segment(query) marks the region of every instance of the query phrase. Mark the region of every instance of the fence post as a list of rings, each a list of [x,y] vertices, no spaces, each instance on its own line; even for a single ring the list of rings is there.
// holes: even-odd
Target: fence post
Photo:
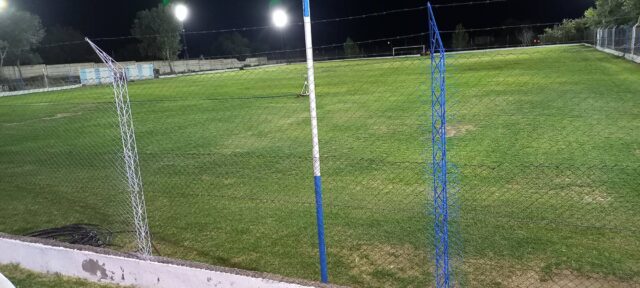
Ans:
[[[632,56],[635,55],[635,51],[637,38],[636,32],[638,27],[640,24],[640,23],[639,23],[634,26],[633,25],[632,32],[631,49],[631,53],[630,53]]]
[[[611,49],[615,51],[616,47],[616,30],[617,26],[614,26],[612,29],[612,47]]]
[[[320,163],[319,141],[316,104],[316,96],[314,66],[312,36],[310,10],[310,5],[309,0],[303,0],[303,11],[305,36],[307,67],[307,75],[309,91],[310,113],[311,122],[313,151],[312,150],[314,179],[314,186],[316,202],[317,229],[321,280],[324,283],[328,283],[328,274],[326,250],[324,231],[324,217],[322,199],[322,187]]]
[[[447,123],[446,104],[447,89],[446,80],[446,53],[432,8],[428,2],[430,46],[431,72],[432,134],[432,156],[434,219],[434,243],[435,249],[434,253],[435,267],[434,275],[436,288],[448,288],[452,286],[451,269],[449,256],[449,234],[448,173],[447,150],[446,127]]]
[[[48,66],[44,65],[43,72],[44,81],[45,87],[46,88],[48,89],[49,87],[48,76],[48,72],[47,67]]]

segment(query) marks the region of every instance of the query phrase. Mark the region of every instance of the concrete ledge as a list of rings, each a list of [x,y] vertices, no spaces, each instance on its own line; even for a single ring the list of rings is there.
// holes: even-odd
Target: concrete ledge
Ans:
[[[614,50],[607,48],[594,47],[598,50],[609,54],[611,54],[620,57],[622,57],[633,62],[638,63],[640,64],[640,56],[636,55],[628,54]]]
[[[66,276],[75,277],[97,282],[124,285],[133,285],[137,287],[177,288],[182,287],[198,288],[203,287],[262,287],[266,288],[277,287],[293,288],[308,287],[336,287],[310,281],[291,279],[265,273],[259,273],[176,260],[160,257],[152,257],[148,259],[144,259],[134,254],[123,253],[105,249],[65,244],[46,240],[5,235],[0,233],[0,264],[17,264],[26,269],[44,273],[59,273]]]

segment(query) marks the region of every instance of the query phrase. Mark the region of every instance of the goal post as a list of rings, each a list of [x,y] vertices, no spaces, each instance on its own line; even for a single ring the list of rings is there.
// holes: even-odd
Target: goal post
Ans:
[[[400,56],[409,56],[422,55],[426,55],[426,46],[424,45],[416,45],[412,46],[393,47],[392,52],[393,57]]]
[[[129,96],[128,89],[126,69],[117,62],[90,40],[85,38],[86,41],[105,65],[109,71],[109,77],[112,83],[114,95],[114,102],[118,117],[119,127],[122,145],[122,159],[124,162],[124,175],[128,187],[134,227],[136,235],[136,240],[138,247],[138,251],[142,256],[147,257],[152,256],[152,248],[149,231],[144,196],[142,179],[139,166],[139,160]]]

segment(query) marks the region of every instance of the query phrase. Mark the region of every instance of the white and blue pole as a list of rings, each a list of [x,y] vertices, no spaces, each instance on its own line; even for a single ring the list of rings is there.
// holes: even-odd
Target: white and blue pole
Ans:
[[[307,74],[309,91],[310,113],[312,134],[313,150],[312,150],[315,194],[316,202],[317,229],[320,261],[321,279],[322,283],[328,283],[328,274],[326,248],[324,230],[324,216],[322,198],[322,184],[321,177],[319,143],[316,102],[316,96],[313,52],[312,35],[309,0],[303,0],[303,9],[305,36],[307,67]]]

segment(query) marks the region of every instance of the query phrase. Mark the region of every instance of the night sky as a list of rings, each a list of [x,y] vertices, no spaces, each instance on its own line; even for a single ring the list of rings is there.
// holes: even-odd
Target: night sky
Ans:
[[[40,16],[46,28],[56,25],[72,26],[90,38],[121,36],[129,35],[130,28],[137,11],[153,7],[159,4],[161,0],[11,0],[11,4]],[[594,0],[508,0],[501,2],[488,4],[439,8],[435,11],[441,30],[453,30],[458,23],[463,23],[466,28],[477,28],[528,23],[558,22],[565,18],[575,18],[581,16],[585,10],[594,4]],[[422,10],[383,16],[379,16],[362,19],[314,24],[314,46],[344,42],[348,35],[356,41],[361,41],[419,33],[427,31],[426,10]],[[184,0],[191,10],[191,15],[186,24],[187,31],[196,31],[271,25],[270,12],[273,0]],[[376,1],[366,0],[311,0],[313,20],[336,18],[395,9],[409,8],[424,5],[425,1],[413,0]],[[241,33],[252,41],[264,41],[268,49],[281,49],[281,31],[272,28]],[[219,33],[188,34],[190,55],[206,55]],[[303,31],[300,25],[292,25],[285,31],[287,48],[299,48],[303,46]],[[302,21],[301,0],[281,0],[280,6],[288,10],[294,24]],[[104,41],[103,45],[116,49],[126,45],[128,40]],[[431,4],[444,4],[471,1],[469,0],[434,0]],[[396,47],[404,43],[393,43]]]

